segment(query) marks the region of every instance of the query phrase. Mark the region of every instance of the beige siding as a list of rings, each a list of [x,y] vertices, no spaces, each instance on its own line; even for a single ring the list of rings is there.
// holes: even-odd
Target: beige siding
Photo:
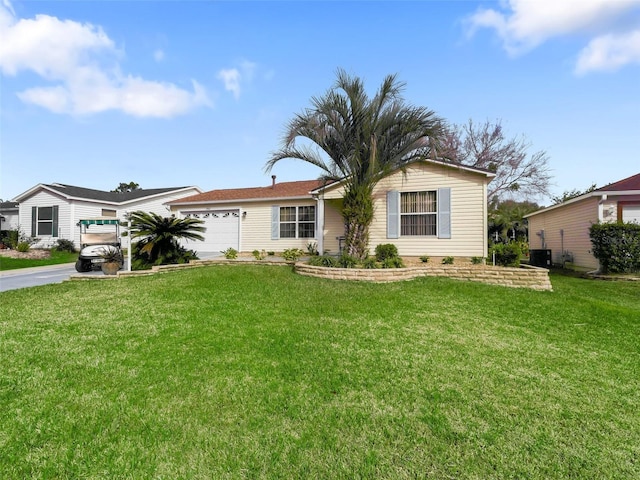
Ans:
[[[450,256],[459,257],[486,256],[486,204],[485,189],[487,179],[483,175],[444,166],[426,163],[416,165],[407,169],[406,173],[400,172],[393,174],[379,182],[374,191],[375,218],[370,230],[370,239],[369,246],[371,254],[377,244],[392,243],[396,245],[400,254],[407,256]],[[410,236],[393,239],[387,238],[387,214],[386,197],[387,191],[394,190],[402,192],[437,190],[439,188],[451,188],[451,239],[443,239],[432,236]],[[342,187],[326,193],[325,198],[340,198],[342,194]],[[328,231],[326,237],[329,241],[336,236],[335,231]],[[343,225],[341,221],[339,226],[340,236],[343,231]]]
[[[272,200],[256,202],[246,202],[242,205],[236,202],[182,206],[173,206],[172,211],[184,216],[184,212],[198,210],[202,211],[213,210],[238,209],[242,211],[240,222],[240,252],[249,253],[256,249],[269,251],[280,252],[292,248],[300,248],[306,252],[308,243],[317,243],[317,238],[290,238],[271,240],[271,226],[272,206],[317,206],[317,202],[310,198],[306,200]]]
[[[552,261],[557,264],[562,263],[562,249],[572,255],[575,266],[597,269],[599,265],[597,261],[590,252],[592,247],[589,235],[589,227],[598,221],[598,197],[590,197],[583,200],[554,209],[529,217],[529,240],[530,248],[535,249],[547,248],[552,250]],[[546,246],[542,244],[541,231],[544,231],[544,237]]]
[[[339,238],[344,235],[344,222],[340,212],[341,204],[340,200],[325,201],[324,243],[323,250],[331,255],[339,253],[340,245]]]

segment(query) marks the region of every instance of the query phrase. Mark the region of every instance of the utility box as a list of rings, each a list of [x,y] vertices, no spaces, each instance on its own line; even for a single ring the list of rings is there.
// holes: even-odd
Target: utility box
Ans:
[[[538,267],[547,268],[551,268],[552,264],[552,251],[549,249],[532,249],[529,251],[530,259],[530,265]]]

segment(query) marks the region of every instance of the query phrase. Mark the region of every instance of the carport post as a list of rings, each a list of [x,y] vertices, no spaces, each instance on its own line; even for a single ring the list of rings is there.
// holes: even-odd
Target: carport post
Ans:
[[[132,271],[131,265],[132,253],[132,244],[131,229],[131,225],[129,215],[129,211],[125,211],[125,218],[127,221],[127,228],[128,238],[129,244],[127,250],[127,271],[130,272]]]

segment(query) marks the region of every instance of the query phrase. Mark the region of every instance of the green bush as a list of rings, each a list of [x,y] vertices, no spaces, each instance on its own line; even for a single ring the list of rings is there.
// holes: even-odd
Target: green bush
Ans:
[[[367,269],[377,269],[381,267],[381,265],[377,262],[375,257],[369,256],[367,258],[363,260],[362,264],[362,268]]]
[[[591,242],[593,247],[592,252],[595,258],[599,261],[602,273],[625,273],[640,272],[640,225],[633,223],[618,222],[616,223],[609,223],[595,224],[590,227],[590,232]]]
[[[313,256],[309,258],[308,264],[313,266],[328,267],[338,267],[338,259],[332,256],[326,255],[321,256]]]
[[[317,243],[315,242],[309,242],[307,245],[307,253],[311,256],[315,256],[319,255],[319,253],[317,247]]]
[[[19,230],[4,230],[0,232],[0,243],[4,244],[6,247],[10,248],[15,249],[18,243],[19,239]]]
[[[398,251],[396,245],[392,244],[378,244],[375,249],[375,256],[377,261],[382,262],[389,258],[398,258]]]
[[[381,262],[381,267],[386,269],[389,268],[403,268],[404,264],[401,258],[397,256],[395,257],[390,257]]]
[[[295,263],[304,253],[301,249],[297,248],[290,248],[292,249],[288,249],[283,252],[282,257],[288,262],[293,262]]]
[[[76,249],[73,241],[65,239],[58,239],[55,247],[54,247],[56,251],[63,252],[70,252],[72,253],[76,252]]]
[[[141,250],[145,247],[144,242],[134,242],[132,250],[132,270],[146,270],[158,265],[179,264],[189,263],[192,260],[198,260],[197,253],[193,250],[189,250],[179,245],[174,245],[173,249],[165,251],[154,260],[146,252]]]
[[[472,259],[471,260],[472,264],[476,265],[483,264],[485,259],[483,258],[485,257],[475,256],[470,258]]]
[[[422,263],[428,263],[430,259],[431,258],[427,255],[424,255],[419,257]]]
[[[29,251],[30,247],[31,246],[29,242],[25,241],[20,241],[16,246],[16,250],[23,253]]]
[[[238,254],[238,251],[232,247],[230,247],[225,250],[220,252],[223,254],[226,259],[233,259],[237,258]]]
[[[267,255],[266,251],[264,249],[261,251],[255,249],[252,253],[255,259],[260,261],[265,259]]]
[[[355,268],[358,266],[359,262],[357,258],[349,255],[347,254],[343,254],[339,257],[338,262],[338,267],[341,268]]]
[[[447,256],[442,259],[442,264],[446,265],[450,265],[454,263],[454,257],[452,256]]]
[[[517,242],[511,242],[507,244],[497,243],[490,247],[488,261],[493,262],[493,255],[495,252],[495,264],[500,266],[511,267],[519,267],[522,254],[521,245]]]

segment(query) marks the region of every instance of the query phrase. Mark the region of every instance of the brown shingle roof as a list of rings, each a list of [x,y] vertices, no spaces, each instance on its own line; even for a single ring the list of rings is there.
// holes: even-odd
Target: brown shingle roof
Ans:
[[[218,202],[240,200],[255,200],[273,198],[281,198],[310,197],[310,191],[323,186],[323,180],[308,180],[304,181],[283,182],[264,187],[241,188],[235,189],[225,189],[213,190],[199,194],[183,198],[170,202],[170,204],[195,203],[206,202]]]
[[[597,189],[596,191],[619,191],[640,190],[640,173]]]

